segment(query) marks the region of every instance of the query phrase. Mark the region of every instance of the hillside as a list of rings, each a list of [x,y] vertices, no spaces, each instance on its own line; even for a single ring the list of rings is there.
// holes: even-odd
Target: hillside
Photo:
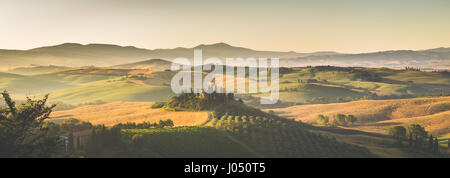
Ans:
[[[74,87],[70,84],[66,83],[33,76],[27,76],[15,74],[8,73],[4,73],[0,72],[0,90],[6,90],[10,92],[14,97],[19,97],[23,98],[25,96],[30,96],[40,94],[48,93],[56,90]]]
[[[450,48],[435,48],[437,49],[421,50],[416,51],[410,50],[401,50],[383,51],[370,53],[350,54],[338,54],[315,56],[306,56],[293,58],[289,58],[282,60],[282,66],[288,66],[292,67],[297,66],[309,66],[324,65],[347,66],[375,67],[402,68],[409,66],[419,67],[426,70],[449,70],[450,58]]]
[[[165,101],[169,97],[173,95],[170,87],[168,86],[149,85],[143,84],[137,84],[132,81],[128,80],[118,79],[112,79],[110,80],[105,80],[87,83],[76,87],[70,88],[65,89],[52,92],[50,96],[50,101],[60,101],[71,104],[76,104],[88,102],[93,102],[97,100],[101,100],[106,102],[123,101]]]
[[[140,123],[145,121],[150,122],[157,122],[160,120],[164,120],[171,119],[174,123],[175,126],[192,126],[199,125],[205,122],[208,118],[207,112],[170,112],[159,109],[151,109],[153,102],[114,102],[106,104],[85,106],[69,110],[53,112],[51,116],[53,121],[58,122],[65,119],[74,118],[84,121],[90,122],[93,124],[103,124],[107,126],[111,126],[119,123],[132,122]]]
[[[357,116],[360,122],[355,129],[359,129],[364,131],[375,132],[385,134],[390,127],[398,125],[416,124],[420,124],[424,126],[426,130],[436,135],[446,135],[450,134],[450,118],[448,114],[450,110],[450,97],[427,97],[423,98],[404,99],[392,100],[364,100],[345,103],[321,104],[295,106],[277,109],[273,109],[274,112],[281,116],[303,121],[309,123],[315,123],[317,115],[321,114],[333,118],[333,115],[338,114],[351,114]]]
[[[266,95],[261,93],[242,95],[239,96],[247,103],[253,106],[261,108],[273,108],[307,104],[321,104],[345,102],[364,99],[391,99],[417,97],[432,95],[446,95],[450,94],[450,74],[447,72],[429,72],[410,70],[395,70],[384,68],[341,67],[329,66],[318,66],[314,67],[282,68],[279,83],[279,90],[280,102],[276,105],[267,106],[259,105],[259,101],[258,97]]]
[[[131,137],[138,134],[142,135],[142,145],[150,151],[137,150],[134,154],[139,154],[139,157],[182,158],[249,158],[262,157],[256,153],[245,145],[232,137],[226,133],[217,130],[209,127],[175,127],[177,128],[157,129],[131,129],[123,130],[126,136]]]
[[[202,125],[212,127],[225,132],[229,134],[241,142],[246,144],[250,148],[264,157],[362,157],[371,157],[375,156],[364,148],[336,141],[335,139],[323,136],[309,132],[309,126],[295,121],[283,118],[263,112],[262,111],[248,106],[234,99],[232,94],[225,95],[220,93],[214,93],[210,94],[204,93],[198,96],[194,94],[186,93],[172,97],[163,108],[176,111],[203,110],[212,111],[212,117]]]
[[[249,145],[249,147],[253,149],[265,157],[284,157],[289,158],[304,157],[376,157],[365,148],[342,142],[336,141],[335,139],[331,138],[311,132],[300,123],[282,118],[277,118],[272,116],[266,117],[254,116],[243,113],[243,115],[224,115],[218,118],[215,118],[206,124],[206,126],[210,126],[226,132],[243,142]]]
[[[169,61],[164,60],[160,59],[149,59],[151,60],[147,60],[133,63],[117,65],[111,67],[111,68],[124,69],[156,69],[163,70],[170,69],[172,63]]]
[[[31,66],[19,67],[13,68],[8,70],[8,73],[11,73],[25,75],[33,75],[42,74],[59,71],[70,69],[70,67],[62,66],[57,66],[51,65],[47,66],[33,65],[29,65]]]

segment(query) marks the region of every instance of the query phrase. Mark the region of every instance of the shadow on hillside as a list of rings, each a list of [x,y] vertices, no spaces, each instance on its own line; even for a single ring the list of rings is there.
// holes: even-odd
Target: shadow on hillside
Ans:
[[[397,122],[387,122],[383,123],[372,123],[366,125],[368,126],[392,126],[401,124],[403,123]]]
[[[73,117],[73,115],[69,114],[67,115],[53,116],[52,119],[58,119],[62,118]]]

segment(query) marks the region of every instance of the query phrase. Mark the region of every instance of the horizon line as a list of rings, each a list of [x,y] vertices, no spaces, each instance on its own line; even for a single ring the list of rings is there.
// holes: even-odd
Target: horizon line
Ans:
[[[176,49],[178,48],[193,49],[197,47],[202,45],[209,46],[213,45],[222,44],[228,45],[232,47],[239,48],[243,48],[252,50],[257,51],[283,52],[289,53],[287,52],[302,53],[311,53],[328,52],[332,52],[340,54],[360,54],[375,53],[379,52],[396,51],[423,51],[435,49],[439,49],[443,48],[445,49],[450,47],[444,47],[444,46],[428,48],[424,49],[392,49],[376,50],[372,51],[356,52],[343,52],[332,50],[320,50],[305,52],[300,52],[292,50],[278,51],[278,50],[256,49],[248,47],[239,46],[231,45],[230,43],[222,42],[199,44],[192,47],[183,47],[181,46],[169,48],[156,48],[150,49],[152,48],[139,47],[132,45],[128,45],[109,43],[99,43],[95,42],[89,43],[67,42],[63,42],[65,43],[61,43],[52,45],[44,45],[37,47],[25,49],[9,49],[5,48],[1,49],[0,50],[25,51],[29,51],[35,49],[47,47],[51,47],[58,46],[66,44],[75,44],[83,46],[92,45],[107,45],[123,47],[131,47],[139,49],[150,50],[159,50]]]

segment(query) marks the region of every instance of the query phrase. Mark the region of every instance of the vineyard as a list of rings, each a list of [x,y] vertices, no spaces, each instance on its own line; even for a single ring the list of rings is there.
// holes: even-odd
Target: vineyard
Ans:
[[[127,155],[132,157],[145,157],[184,158],[188,157],[191,158],[214,158],[261,157],[261,156],[252,150],[245,144],[239,141],[226,133],[210,127],[198,126],[191,126],[189,127],[159,128],[145,129],[122,129],[122,133],[124,134],[124,138],[128,138],[133,141],[134,149]]]
[[[291,158],[296,157],[375,157],[367,149],[360,147],[336,141],[336,138],[331,138],[313,133],[307,130],[301,122],[280,118],[275,116],[271,117],[251,116],[244,115],[240,116],[226,114],[218,118],[214,118],[204,125],[224,131],[228,133],[247,145],[257,152],[267,157],[287,157]]]

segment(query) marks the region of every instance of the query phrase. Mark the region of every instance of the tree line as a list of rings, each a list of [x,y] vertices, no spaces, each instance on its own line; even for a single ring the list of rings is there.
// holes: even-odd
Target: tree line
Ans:
[[[402,141],[406,140],[406,138],[408,142],[408,146],[411,148],[419,149],[438,154],[439,152],[440,154],[439,147],[439,142],[438,138],[433,136],[432,134],[428,135],[427,131],[425,131],[424,127],[418,124],[411,124],[406,127],[406,128],[402,126],[395,126],[389,129],[389,134],[395,139],[396,139],[398,144],[402,146]],[[450,138],[449,141],[450,143]]]
[[[316,122],[318,125],[325,126],[350,126],[354,125],[354,123],[358,121],[358,118],[353,115],[337,114],[336,113],[333,117],[333,121],[331,123],[328,116],[320,115],[317,116]]]

